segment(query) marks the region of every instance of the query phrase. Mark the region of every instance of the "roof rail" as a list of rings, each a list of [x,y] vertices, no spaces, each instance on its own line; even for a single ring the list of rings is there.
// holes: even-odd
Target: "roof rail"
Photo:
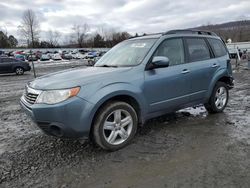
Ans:
[[[131,36],[129,39],[140,37],[148,36],[159,35],[163,35],[166,33],[162,32],[158,32],[160,33],[145,33],[142,35],[135,36]]]
[[[199,30],[192,30],[186,29],[188,30],[171,30],[167,32],[164,33],[164,35],[173,34],[191,34],[206,35],[217,36],[217,34],[213,32],[209,31]]]
[[[141,36],[145,36],[158,35],[162,35],[166,33],[162,32],[159,32],[157,33],[146,33],[143,35]]]

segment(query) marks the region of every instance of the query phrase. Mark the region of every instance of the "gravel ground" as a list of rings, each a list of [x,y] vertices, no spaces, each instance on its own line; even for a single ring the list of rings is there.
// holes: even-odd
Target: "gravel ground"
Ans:
[[[250,71],[240,68],[235,73],[236,84],[234,89],[230,91],[230,98],[228,106],[223,113],[211,115],[207,113],[203,106],[195,108],[186,109],[151,120],[144,125],[138,132],[131,145],[121,150],[114,152],[106,152],[94,146],[89,141],[79,140],[64,140],[47,136],[40,131],[21,109],[19,105],[19,99],[22,94],[24,86],[27,82],[33,79],[31,72],[22,76],[8,75],[0,75],[0,187],[110,187],[151,187],[249,187],[250,183],[250,76]],[[82,66],[80,61],[63,64],[56,64],[47,66],[36,64],[38,75],[42,75],[52,72],[71,68],[71,66]]]

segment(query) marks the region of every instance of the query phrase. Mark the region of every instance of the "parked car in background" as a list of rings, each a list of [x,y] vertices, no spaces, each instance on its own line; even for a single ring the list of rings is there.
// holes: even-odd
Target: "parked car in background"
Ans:
[[[18,54],[23,54],[23,51],[17,51],[13,52],[15,55]]]
[[[62,58],[60,54],[58,53],[54,54],[52,54],[52,59],[55,60],[62,60]]]
[[[48,54],[42,54],[40,58],[41,61],[46,61],[50,60],[50,55]]]
[[[90,53],[89,51],[86,57],[86,58],[91,59],[92,59],[98,56],[97,53],[98,52],[92,51]]]
[[[4,51],[0,50],[0,57],[8,57],[8,53]]]
[[[88,53],[88,50],[81,49],[77,51],[80,53],[83,54]]]
[[[69,60],[73,59],[72,55],[68,53],[62,53],[62,59]]]
[[[37,56],[33,54],[34,55],[28,55],[28,56],[27,60],[30,61],[37,61],[38,60]]]
[[[34,54],[38,60],[39,58],[40,60],[42,53],[42,52],[38,50],[39,51],[35,51]]]
[[[73,59],[80,59],[77,52],[71,52],[71,55]]]
[[[86,62],[87,60],[86,65],[89,66],[94,66],[96,62],[95,59],[95,58],[91,59],[87,59]]]
[[[24,74],[25,71],[30,71],[31,69],[31,68],[29,64],[29,63],[12,58],[0,57],[0,73],[17,73],[15,74],[20,75]]]
[[[71,54],[74,60],[75,59],[82,59],[86,57],[87,55],[79,53],[80,52],[74,53],[75,52],[71,53]]]
[[[25,61],[25,55],[19,54],[15,54],[15,56],[14,56],[16,60],[23,61]]]

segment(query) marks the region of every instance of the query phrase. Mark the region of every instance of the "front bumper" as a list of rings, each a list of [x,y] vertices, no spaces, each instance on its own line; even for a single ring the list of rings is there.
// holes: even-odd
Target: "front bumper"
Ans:
[[[78,97],[73,97],[63,102],[56,104],[52,105],[42,104],[37,104],[29,105],[25,100],[23,96],[19,102],[26,113],[37,125],[42,131],[49,135],[60,137],[73,138],[80,138],[84,137],[85,138],[89,136],[89,132],[91,127],[91,117],[92,117],[90,113],[93,107],[92,104]]]

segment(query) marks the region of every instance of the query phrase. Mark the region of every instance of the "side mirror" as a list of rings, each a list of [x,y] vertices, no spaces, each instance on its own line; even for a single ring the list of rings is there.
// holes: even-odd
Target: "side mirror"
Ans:
[[[154,58],[153,56],[152,62],[149,64],[148,69],[150,70],[158,68],[164,68],[169,66],[169,58],[168,58],[164,56],[155,56]]]

